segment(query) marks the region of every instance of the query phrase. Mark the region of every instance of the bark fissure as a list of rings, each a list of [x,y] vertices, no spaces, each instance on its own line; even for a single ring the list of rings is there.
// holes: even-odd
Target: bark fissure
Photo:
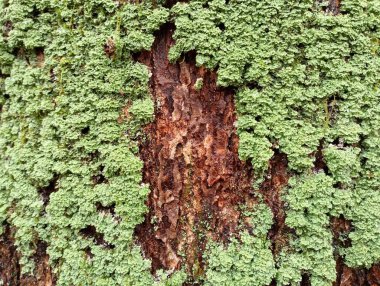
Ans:
[[[37,243],[36,251],[33,257],[35,264],[35,268],[34,275],[22,275],[19,261],[21,256],[19,252],[18,252],[14,243],[14,235],[15,229],[7,224],[6,223],[4,232],[0,237],[0,280],[3,284],[1,285],[14,286],[50,286],[55,285],[55,277],[53,277],[52,269],[49,264],[49,257],[46,252],[47,244],[39,240]]]
[[[286,218],[284,202],[282,199],[282,194],[283,188],[287,185],[290,175],[287,170],[288,164],[287,156],[284,154],[276,151],[269,163],[269,168],[267,177],[260,189],[260,193],[263,195],[265,203],[271,208],[273,215],[273,225],[268,235],[272,243],[272,252],[275,257],[281,252],[282,248],[288,244],[288,233],[294,231],[285,225],[285,220]]]

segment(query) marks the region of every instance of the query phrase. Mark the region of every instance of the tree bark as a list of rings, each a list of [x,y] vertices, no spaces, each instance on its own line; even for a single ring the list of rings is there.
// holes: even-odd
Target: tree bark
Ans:
[[[140,156],[144,163],[143,182],[149,184],[151,190],[147,202],[149,209],[144,222],[135,229],[136,242],[141,245],[144,255],[152,260],[152,274],[159,269],[177,270],[184,266],[190,275],[197,276],[204,273],[204,262],[202,256],[208,239],[227,243],[230,237],[238,232],[238,224],[242,216],[241,205],[253,206],[258,203],[252,188],[253,172],[250,164],[240,160],[238,154],[238,138],[235,125],[236,117],[233,89],[217,87],[216,83],[217,73],[195,65],[195,52],[186,53],[181,61],[171,64],[168,59],[168,52],[173,43],[172,35],[175,28],[173,24],[165,24],[156,34],[156,38],[151,50],[135,55],[135,59],[148,66],[152,75],[150,81],[150,90],[155,103],[155,120],[144,128],[148,139],[140,143]],[[5,285],[31,285],[46,286],[55,285],[55,280],[48,262],[46,247],[43,243],[39,243],[35,257],[36,267],[36,277],[22,276],[19,261],[20,257],[14,245],[13,230],[7,225],[0,241],[0,276]],[[268,178],[263,182],[259,191],[274,214],[274,223],[268,235],[271,240],[273,254],[277,255],[286,243],[286,234],[292,231],[285,224],[285,212],[281,194],[289,179],[287,158],[284,154],[276,153],[270,161]],[[340,256],[336,265],[337,279],[333,286],[371,286],[380,285],[380,265],[375,265],[368,270],[347,268]],[[342,218],[331,220],[331,226],[337,243],[339,233],[350,231],[350,223]],[[331,0],[325,11],[334,14],[339,14],[339,0]],[[317,160],[316,168],[323,168],[323,162]],[[302,285],[309,285],[308,277],[304,277]]]

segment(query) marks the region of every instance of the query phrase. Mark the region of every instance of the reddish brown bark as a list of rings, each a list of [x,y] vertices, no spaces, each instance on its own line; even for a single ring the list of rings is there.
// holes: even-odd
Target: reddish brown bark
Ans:
[[[150,184],[152,190],[148,203],[150,210],[145,222],[137,229],[136,233],[146,255],[153,260],[153,268],[177,269],[184,264],[194,273],[201,270],[202,254],[206,239],[221,239],[226,241],[231,233],[236,232],[240,216],[239,204],[254,204],[251,187],[251,168],[238,159],[238,139],[234,125],[236,117],[232,90],[216,87],[216,73],[205,69],[195,67],[194,54],[188,54],[178,63],[169,63],[167,56],[169,48],[173,43],[172,34],[174,26],[166,25],[160,30],[151,52],[140,55],[139,60],[148,65],[152,73],[151,84],[152,94],[156,103],[155,121],[145,129],[149,137],[141,146],[141,157],[144,162],[144,181]],[[198,91],[193,87],[198,78],[203,80],[203,87]]]
[[[338,0],[330,0],[328,6],[326,8],[326,12],[329,13],[333,14],[334,15],[338,15],[340,12],[340,2],[342,1]]]
[[[7,224],[5,227],[5,231],[0,239],[0,277],[4,285],[18,285],[19,278],[20,272],[17,255],[16,253],[16,249],[13,243],[13,235],[10,228]]]
[[[342,260],[340,258],[337,264],[337,280],[334,284],[334,286],[380,286],[380,265],[375,265],[368,270],[366,269],[354,269],[350,268],[343,264]]]
[[[341,0],[329,0],[326,4],[326,1],[324,0],[317,0],[316,3],[322,4],[322,3],[326,5],[323,7],[323,11],[328,14],[334,15],[338,15],[340,12],[340,10]]]
[[[369,269],[354,269],[349,267],[344,264],[342,257],[338,257],[336,266],[337,278],[333,286],[376,286],[380,285],[380,264],[375,265]],[[348,239],[345,240],[339,239],[342,234],[348,235],[351,230],[352,232],[352,226],[351,222],[347,220],[342,216],[340,218],[331,218],[331,228],[333,232],[334,242],[335,245],[341,247],[350,247],[352,242]]]

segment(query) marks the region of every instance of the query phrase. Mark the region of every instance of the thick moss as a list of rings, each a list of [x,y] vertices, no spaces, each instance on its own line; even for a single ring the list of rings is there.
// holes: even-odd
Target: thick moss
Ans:
[[[150,273],[150,262],[142,257],[140,249],[134,245],[132,234],[135,226],[142,222],[146,207],[144,203],[149,190],[148,186],[141,184],[142,163],[137,155],[137,143],[125,134],[129,130],[137,130],[152,119],[153,104],[148,91],[148,71],[146,67],[132,60],[132,52],[149,49],[154,39],[152,34],[167,19],[168,10],[147,4],[134,5],[130,4],[118,5],[116,1],[106,0],[95,1],[1,1],[1,23],[10,27],[1,42],[1,71],[6,75],[1,102],[2,108],[0,126],[0,153],[2,165],[0,173],[0,218],[7,221],[16,227],[16,244],[22,255],[21,263],[23,272],[30,273],[34,267],[32,257],[38,240],[46,241],[52,266],[58,278],[58,285],[148,285],[171,282],[163,276],[160,282],[155,282]],[[118,122],[129,120],[120,112],[127,102],[135,102],[131,108],[132,119],[127,124]],[[177,275],[173,281],[177,286],[182,278]],[[101,233],[102,239],[97,239]]]

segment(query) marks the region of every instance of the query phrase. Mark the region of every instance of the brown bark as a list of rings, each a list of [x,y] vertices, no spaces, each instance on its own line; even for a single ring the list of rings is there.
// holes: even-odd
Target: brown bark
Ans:
[[[285,221],[286,217],[284,203],[281,197],[283,188],[287,185],[290,174],[288,174],[287,169],[288,163],[286,155],[281,153],[276,152],[270,161],[267,179],[265,180],[260,189],[260,193],[263,195],[265,203],[271,208],[273,214],[274,220],[273,226],[268,235],[272,242],[272,250],[274,255],[277,256],[283,247],[288,243],[287,234],[292,231],[286,226]]]
[[[174,27],[166,24],[159,32],[151,51],[140,55],[139,60],[149,66],[152,74],[151,81],[151,91],[156,103],[155,121],[145,129],[149,137],[141,146],[141,157],[144,162],[144,181],[150,184],[152,190],[148,202],[150,210],[144,223],[138,227],[136,233],[145,253],[153,262],[153,270],[159,268],[178,269],[185,264],[194,275],[199,275],[202,270],[202,254],[207,239],[214,239],[227,241],[231,233],[236,232],[240,217],[239,204],[253,205],[255,201],[251,187],[251,168],[238,159],[238,139],[234,125],[236,117],[232,90],[216,87],[216,73],[194,65],[194,53],[187,54],[179,63],[169,63],[167,56],[169,48],[173,43],[172,34]],[[198,78],[203,80],[203,87],[198,91],[194,86]]]
[[[334,286],[380,286],[380,267],[378,264],[374,266],[369,269],[355,269],[347,267],[339,257],[337,264],[337,280],[334,284]]]
[[[20,271],[18,263],[18,259],[15,246],[13,244],[13,235],[9,226],[10,225],[6,225],[5,230],[0,240],[0,277],[2,280],[3,284],[8,285],[18,285]]]

